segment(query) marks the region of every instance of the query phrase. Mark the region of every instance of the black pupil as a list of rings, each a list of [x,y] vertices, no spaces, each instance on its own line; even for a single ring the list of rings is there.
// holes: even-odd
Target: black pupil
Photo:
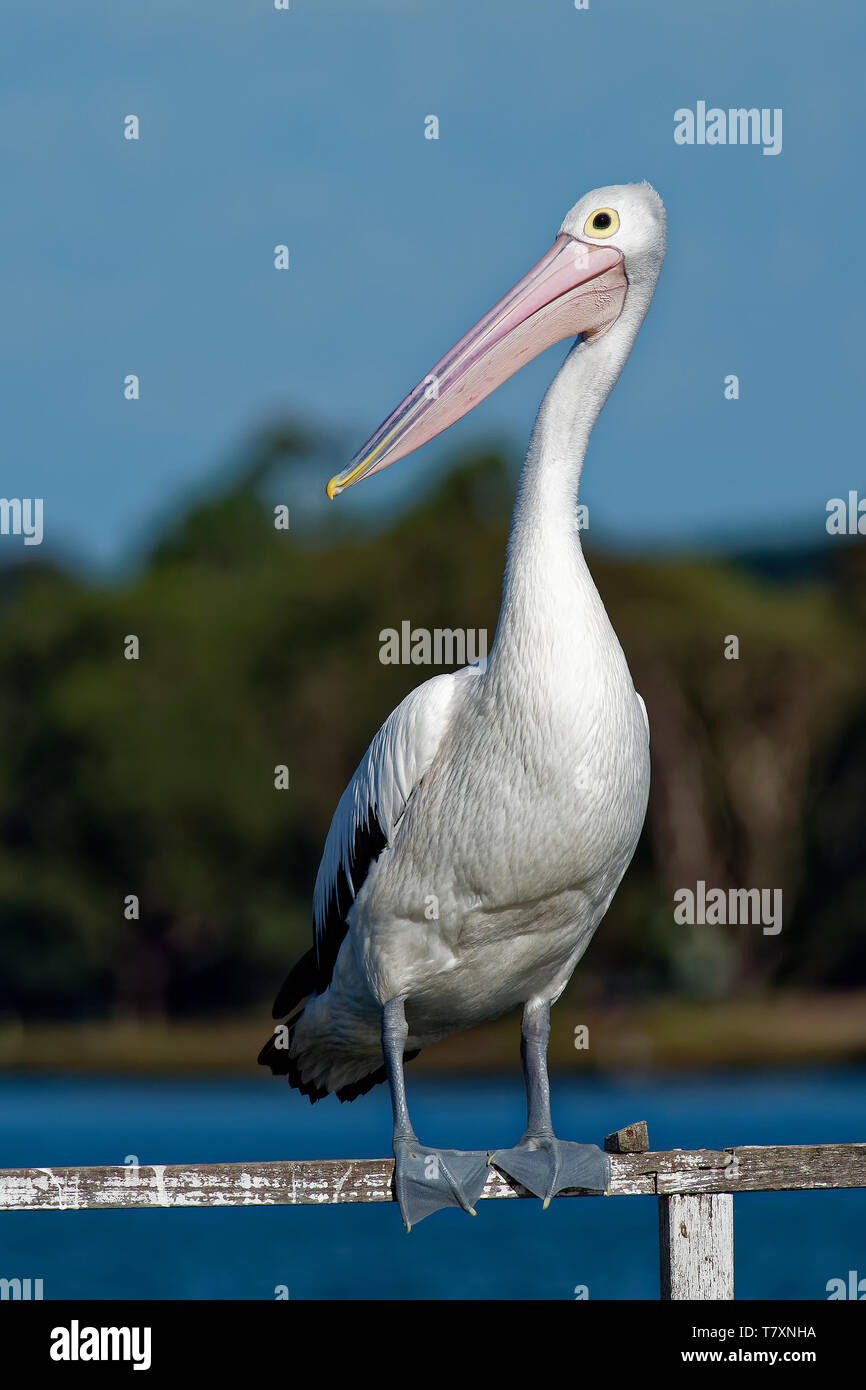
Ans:
[[[608,228],[611,224],[611,218],[609,213],[605,212],[598,212],[593,219],[593,228],[597,230],[603,230]]]

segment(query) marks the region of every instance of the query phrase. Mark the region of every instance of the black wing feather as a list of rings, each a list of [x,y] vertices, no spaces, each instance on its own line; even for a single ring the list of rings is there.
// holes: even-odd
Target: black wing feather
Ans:
[[[371,813],[369,820],[356,828],[349,858],[349,876],[341,864],[326,903],[323,923],[317,939],[317,955],[318,973],[317,992],[322,993],[329,985],[340,948],[348,930],[347,914],[371,867],[387,845],[388,839],[377,818]]]

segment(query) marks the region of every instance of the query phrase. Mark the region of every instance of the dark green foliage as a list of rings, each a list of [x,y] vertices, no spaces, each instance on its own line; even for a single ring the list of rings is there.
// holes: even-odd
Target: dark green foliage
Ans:
[[[27,563],[4,571],[0,601],[0,907],[3,958],[0,1011],[33,1016],[120,1012],[191,1014],[245,1009],[268,997],[309,942],[309,904],[321,846],[337,799],[369,739],[391,709],[431,669],[379,663],[380,631],[404,620],[428,628],[495,629],[515,471],[495,452],[459,462],[409,511],[375,532],[341,502],[319,513],[293,508],[290,532],[274,530],[272,501],[312,495],[309,482],[330,470],[289,427],[259,438],[236,478],[167,526],[134,579],[95,585],[56,565]],[[782,575],[727,561],[615,560],[590,553],[592,569],[651,715],[654,787],[647,829],[630,873],[580,971],[586,987],[606,993],[677,989],[722,993],[738,980],[839,986],[866,983],[862,823],[866,769],[866,661],[863,547],[853,543]],[[670,895],[700,877],[713,886],[783,887],[786,921],[781,937],[766,938],[755,928],[676,927]],[[724,637],[739,635],[740,661],[723,660]],[[140,900],[140,919],[126,920],[123,901],[132,893]],[[140,660],[123,659],[127,634],[140,638]],[[274,789],[274,768],[290,768],[290,790]]]

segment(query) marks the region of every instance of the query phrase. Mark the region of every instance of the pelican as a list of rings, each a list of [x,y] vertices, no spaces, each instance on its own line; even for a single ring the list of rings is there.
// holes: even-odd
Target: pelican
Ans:
[[[591,430],[626,361],[654,293],[665,251],[665,213],[657,192],[645,184],[603,187],[587,194],[568,213],[550,250],[421,381],[326,489],[330,498],[402,458],[458,420],[529,360],[564,337],[576,339],[542,401],[523,468],[509,538],[500,617],[488,659],[426,681],[402,700],[373,739],[338,804],[327,836],[314,890],[314,945],[291,970],[274,1005],[277,1027],[258,1058],[314,1102],[329,1093],[350,1101],[386,1079],[392,1096],[395,1193],[406,1229],[440,1207],[457,1206],[473,1214],[492,1164],[548,1204],[564,1187],[604,1193],[609,1184],[609,1160],[597,1145],[559,1139],[552,1128],[547,1060],[550,1012],[591,940],[631,859],[645,818],[650,773],[648,717],[582,553],[576,510],[578,484]],[[417,1140],[407,1106],[403,1064],[423,1047],[511,1010],[522,1005],[522,1062],[527,1095],[527,1129],[514,1147],[489,1153],[431,1148]]]

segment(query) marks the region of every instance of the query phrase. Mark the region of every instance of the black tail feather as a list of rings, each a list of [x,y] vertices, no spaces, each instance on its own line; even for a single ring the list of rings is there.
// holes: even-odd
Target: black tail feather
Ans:
[[[308,1097],[312,1104],[330,1094],[328,1088],[304,1081],[301,1076],[297,1060],[291,1057],[290,1053],[294,1029],[292,1025],[297,1021],[298,1014],[289,1024],[287,1038],[280,1029],[281,1046],[277,1046],[277,1034],[270,1036],[258,1055],[259,1064],[269,1067],[273,1075],[286,1077],[289,1085]],[[368,1093],[373,1087],[387,1080],[386,1068],[382,1064],[364,1077],[336,1090],[336,1094],[341,1102],[350,1102]],[[404,1063],[412,1060],[418,1055],[420,1049],[404,1054]]]
[[[330,1093],[327,1088],[302,1080],[297,1060],[290,1056],[294,1028],[311,994],[319,992],[319,970],[315,949],[311,949],[295,964],[281,987],[273,1007],[273,1017],[277,1019],[289,1015],[283,1025],[265,1043],[258,1056],[259,1064],[269,1067],[273,1075],[286,1077],[290,1086],[307,1096],[312,1104]],[[339,1088],[335,1092],[341,1102],[353,1101],[387,1079],[385,1065],[381,1065],[357,1081]],[[404,1063],[413,1060],[420,1049],[404,1054]]]
[[[283,1017],[292,1012],[313,993],[317,992],[318,968],[315,949],[311,948],[296,963],[289,973],[279,991],[273,1006],[272,1015],[275,1019]]]
[[[361,1096],[366,1094],[377,1085],[387,1080],[387,1074],[384,1064],[361,1079],[346,1086],[338,1088],[335,1093],[341,1102],[350,1102]],[[405,1053],[403,1059],[404,1063],[411,1061],[419,1055],[420,1048],[413,1051]]]
[[[285,1045],[277,1046],[277,1034],[271,1036],[260,1051],[258,1058],[259,1064],[269,1066],[273,1075],[286,1077],[290,1086],[307,1096],[312,1104],[329,1094],[328,1089],[302,1080],[297,1060],[290,1056],[290,1051],[294,1029],[290,1025]],[[281,1040],[283,1035],[280,1029]]]

